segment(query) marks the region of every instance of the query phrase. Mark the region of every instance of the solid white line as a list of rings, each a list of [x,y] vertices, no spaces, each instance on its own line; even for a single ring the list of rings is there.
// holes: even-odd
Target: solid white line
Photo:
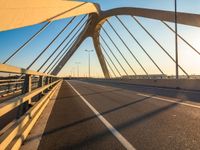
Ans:
[[[118,140],[126,149],[131,150],[137,150],[125,139],[126,138],[122,136],[108,121],[93,107],[79,92],[67,81],[66,81],[70,86],[80,97],[86,104],[95,114],[100,120],[110,131]]]
[[[159,97],[146,94],[136,92],[137,94],[137,95],[146,97],[150,97],[155,99],[168,102],[173,103],[175,103],[189,107],[197,108],[200,109],[200,105],[196,105],[183,102],[182,102],[177,101],[164,98]],[[101,87],[101,85],[93,84],[100,87]],[[109,86],[103,86],[102,87],[106,88]],[[92,83],[87,83],[89,85]],[[177,99],[180,100],[181,101],[181,99]]]
[[[173,100],[168,99],[155,96],[153,96],[145,94],[140,93],[136,95],[147,97],[153,98],[159,100],[168,102],[173,103],[174,103],[186,106],[200,109],[200,106],[198,105],[191,104],[183,102],[181,102]]]

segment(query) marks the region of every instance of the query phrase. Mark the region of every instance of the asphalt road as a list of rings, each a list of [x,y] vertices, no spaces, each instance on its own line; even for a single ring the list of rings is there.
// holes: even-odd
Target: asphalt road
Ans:
[[[187,149],[196,150],[200,150],[200,104],[198,101],[200,93],[196,92],[157,88],[141,86],[122,84],[93,81],[78,81],[73,80],[66,82],[64,82],[54,105],[41,140],[38,149],[111,149],[125,149],[126,146],[132,146],[132,149],[145,150],[183,150]]]

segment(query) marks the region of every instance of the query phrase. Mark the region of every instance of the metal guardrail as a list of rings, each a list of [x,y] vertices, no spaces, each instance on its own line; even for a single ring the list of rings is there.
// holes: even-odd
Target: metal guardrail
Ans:
[[[0,98],[2,97],[6,97],[12,95],[16,93],[20,93],[22,90],[24,79],[17,79],[13,80],[12,78],[12,80],[8,79],[10,80],[0,80]]]
[[[19,74],[34,75],[38,76],[42,76],[46,77],[44,76],[51,77],[55,77],[57,76],[46,74],[47,73],[43,73],[31,70],[27,70],[23,68],[19,68],[14,66],[4,64],[0,64],[0,72],[11,73]]]
[[[4,117],[14,110],[18,110],[16,114],[17,118],[15,117],[11,120],[4,126],[0,132],[0,150],[9,149],[19,149],[22,143],[26,138],[28,134],[37,120],[48,103],[50,99],[61,84],[61,79],[55,76],[50,75],[34,71],[24,69],[8,65],[0,64],[0,72],[8,73],[21,74],[25,75],[24,79],[19,82],[16,80],[11,80],[11,84],[17,83],[17,84],[21,83],[21,89],[22,95],[16,97],[8,100],[4,102],[0,103],[0,118]],[[10,80],[5,80],[0,83],[3,87],[7,84],[4,82],[10,82]],[[39,80],[35,80],[37,75]],[[32,85],[35,84],[35,86]]]
[[[24,83],[24,79],[16,79],[14,80],[0,80],[0,98],[2,97],[6,97],[16,93],[18,93],[22,92],[22,88]],[[37,88],[38,84],[39,78],[35,78],[33,79],[32,80],[32,89],[33,89]]]
[[[19,81],[23,81],[25,79],[2,79],[4,80],[0,80],[0,83],[5,82],[10,82]]]
[[[34,82],[31,78],[33,76],[38,76],[41,78],[39,79],[41,83],[41,81],[45,76],[49,81],[49,79],[51,80],[53,78],[58,78],[55,76],[44,73],[34,71],[16,67],[4,64],[0,64],[0,72],[5,73],[23,74],[25,74],[25,78],[23,79],[14,79],[0,80],[0,97],[10,96],[11,95],[17,93],[22,92],[24,93],[22,84],[26,84],[25,85],[30,83],[30,85],[31,87],[33,83]],[[21,89],[19,89],[18,84],[21,85]],[[31,80],[30,82],[28,81],[27,83],[27,80]],[[31,89],[29,86],[29,90],[31,90]],[[7,86],[8,87],[3,87],[3,86]],[[33,86],[32,90],[34,88]]]

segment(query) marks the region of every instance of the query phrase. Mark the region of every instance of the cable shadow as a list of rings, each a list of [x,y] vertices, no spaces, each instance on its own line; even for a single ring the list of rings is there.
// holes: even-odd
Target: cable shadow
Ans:
[[[167,110],[175,108],[178,104],[174,103],[175,104],[170,104],[161,108],[154,110],[144,114],[145,115],[139,116],[136,118],[135,118],[114,126],[118,131],[120,131],[124,129],[129,127],[133,127],[138,124],[150,119],[158,115],[163,112],[167,111]],[[62,149],[80,149],[85,146],[89,143],[94,143],[94,142],[102,139],[110,135],[110,131],[108,130],[105,131],[91,136],[90,136],[80,142],[78,142],[72,145],[66,145],[63,147],[60,148]],[[54,130],[49,133],[46,133],[44,136],[48,135],[63,129],[69,127],[69,125],[65,126],[61,127],[63,128],[58,128]],[[112,110],[109,110],[109,111],[101,113],[103,115],[105,115],[107,113],[112,112]],[[96,116],[94,116],[89,118],[93,119],[91,118],[96,118]],[[116,108],[112,109],[116,111],[118,109]]]
[[[117,125],[114,125],[115,128],[120,131],[124,129],[129,127],[133,127],[138,124],[143,122],[156,116],[163,112],[164,112],[177,106],[179,104],[173,103],[168,105],[154,110],[146,113],[142,115],[135,118],[130,119],[125,122],[122,123]],[[83,140],[71,145],[65,145],[64,147],[60,147],[58,148],[65,149],[79,149],[85,146],[89,143],[91,142],[92,143],[98,140],[100,140],[107,136],[110,136],[110,132],[109,130],[105,130],[105,131],[99,133],[91,136],[87,137]],[[59,127],[48,131],[30,138],[30,139],[27,140],[27,142],[38,138],[42,136],[43,137],[54,134],[54,133],[79,125],[82,123],[86,123],[86,122],[96,118],[98,117],[96,115],[92,115],[92,116],[76,121],[69,124],[65,124]],[[110,113],[115,112],[124,108],[130,107],[130,106],[147,100],[153,96],[155,95],[153,95],[151,96],[136,100],[136,101],[125,104],[100,113],[101,115],[105,115]],[[52,110],[51,114],[53,112]]]
[[[61,130],[63,130],[67,128],[74,127],[72,126],[79,125],[81,123],[83,123],[87,121],[91,120],[95,118],[97,118],[97,116],[96,115],[92,115],[92,116],[79,120],[69,124],[64,125],[58,128],[51,130],[47,132],[44,132],[44,134],[39,134],[41,135],[34,136],[31,138],[27,140],[27,142],[31,141],[40,137],[41,136],[49,136],[47,135],[52,134]],[[105,115],[119,110],[130,106],[144,101],[149,99],[150,98],[152,97],[144,97],[146,98],[139,99],[133,102],[129,103],[126,104],[121,106],[117,107],[114,108],[101,113],[99,114],[104,115]]]
[[[138,124],[144,122],[144,121],[153,117],[160,114],[161,113],[168,110],[173,108],[177,106],[179,104],[171,104],[166,106],[155,110],[147,113],[134,119],[130,120],[128,120],[128,121],[121,124],[115,126],[115,128],[119,131],[120,131],[131,126],[132,127],[133,127]],[[67,148],[72,149],[79,149],[84,146],[86,145],[86,143],[90,142],[92,143],[96,141],[101,138],[103,138],[109,134],[109,132],[107,131],[100,133],[97,135],[91,136],[84,140],[79,143],[73,144],[75,145],[67,146],[66,146]]]

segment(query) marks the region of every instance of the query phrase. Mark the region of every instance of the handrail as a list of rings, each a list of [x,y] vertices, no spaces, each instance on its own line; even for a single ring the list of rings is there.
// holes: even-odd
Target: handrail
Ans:
[[[23,84],[24,82],[19,83],[21,84],[12,84],[8,83],[5,85],[2,86],[11,86],[13,87],[6,88],[2,90],[0,90],[0,97],[4,97],[17,93],[21,92],[23,88]],[[31,88],[34,89],[35,89],[36,87],[38,87],[33,84],[40,82],[38,81],[32,81],[32,85]],[[11,83],[13,83],[12,81]]]
[[[5,86],[9,85],[22,84],[23,82],[24,81],[20,81],[18,82],[12,82],[0,83],[0,86]]]
[[[0,149],[4,150],[5,149],[19,149],[24,139],[25,139],[35,123],[48,103],[51,97],[55,92],[58,87],[61,83],[61,79],[50,84],[50,86],[55,85],[56,83],[56,86],[55,86],[46,94],[31,108],[20,118],[18,120],[14,121],[10,127],[6,128],[5,132],[0,136]],[[40,93],[42,90],[46,90],[49,86],[45,86],[41,88],[40,89]],[[35,91],[33,91],[29,93],[31,94],[27,94],[25,97],[29,95],[29,96],[33,94],[33,92],[37,92]],[[39,92],[38,90],[37,93]],[[24,138],[21,138],[22,137]]]
[[[0,117],[3,116],[9,115],[9,112],[19,107],[19,113],[14,121],[10,120],[11,124],[8,122],[4,127],[4,132],[0,136],[0,150],[9,149],[19,149],[24,138],[22,140],[19,136],[27,136],[37,119],[41,114],[44,109],[48,103],[49,100],[58,87],[61,83],[61,78],[56,76],[31,70],[29,70],[5,64],[0,64],[0,72],[7,73],[21,74],[26,75],[22,78],[16,79],[12,79],[0,80],[0,85],[2,90],[0,93],[4,95],[9,95],[16,92],[22,92],[22,95],[7,100],[0,103]],[[38,97],[37,101],[32,101],[35,96],[39,96]],[[23,110],[21,107],[28,107]],[[21,85],[18,90],[17,85]],[[6,90],[6,85],[8,87]],[[9,90],[14,90],[12,92]],[[6,91],[9,93],[4,93]]]
[[[26,69],[13,66],[5,64],[0,64],[0,72],[9,73],[24,74],[31,75],[42,76],[55,77],[57,76],[46,74],[47,73],[43,73],[31,70],[26,70]]]
[[[22,89],[21,85],[20,87],[16,87],[18,88],[14,87],[9,89],[5,89],[0,91],[0,94],[6,92],[11,91],[18,89]],[[1,96],[2,95],[0,95],[0,96]]]
[[[56,80],[58,81],[54,81],[54,82],[44,86],[36,89],[28,93],[21,96],[19,96],[8,101],[4,102],[0,104],[0,117],[3,116],[3,115],[17,107],[23,103],[27,101],[33,97],[37,95],[45,90],[51,86],[52,86],[59,82],[61,80]]]
[[[7,99],[7,97],[13,95],[14,94],[18,94],[22,91],[21,87],[20,89],[16,89],[10,92],[2,94],[3,92],[0,93],[0,95],[1,93],[0,98],[2,97],[6,97]],[[4,99],[3,101],[5,101]]]
[[[1,80],[0,78],[0,83],[3,82],[14,82],[17,81],[15,82],[20,81],[24,81],[24,79],[5,79]]]

